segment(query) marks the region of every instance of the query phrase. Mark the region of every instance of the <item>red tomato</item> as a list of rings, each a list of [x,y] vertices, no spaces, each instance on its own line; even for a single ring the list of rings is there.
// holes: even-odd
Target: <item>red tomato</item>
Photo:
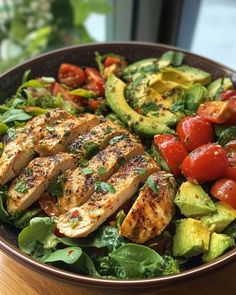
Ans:
[[[226,172],[224,176],[225,178],[229,178],[235,180],[236,182],[236,166],[232,167],[228,167]]]
[[[97,96],[101,96],[100,95],[104,96],[105,90],[105,80],[96,69],[92,68],[87,68],[85,69],[86,79],[86,83],[85,88],[89,90],[91,90],[95,92]]]
[[[229,166],[236,166],[236,140],[232,140],[230,141],[223,147],[227,155],[229,163]]]
[[[197,113],[200,116],[204,118],[208,121],[214,123],[220,124],[226,122],[233,114],[233,112],[228,102],[222,101],[211,101],[200,105],[200,106]]]
[[[78,108],[78,103],[82,105],[83,105],[84,100],[85,99],[79,96],[70,94],[68,90],[63,87],[59,83],[55,83],[54,87],[52,91],[52,95],[55,96],[59,93],[61,94],[64,100],[70,101],[70,102],[74,108]]]
[[[236,90],[227,90],[223,92],[222,92],[220,96],[221,100],[227,100],[233,96],[236,96]]]
[[[59,67],[58,78],[59,82],[73,88],[75,88],[83,84],[85,80],[85,74],[83,70],[79,67],[74,65],[63,63],[65,64],[61,64],[60,69]]]
[[[104,63],[104,67],[108,67],[114,64],[118,64],[120,63],[120,59],[117,57],[112,56],[108,56],[105,60]]]
[[[184,160],[181,169],[181,171],[186,178],[190,181],[196,183],[201,183],[207,181],[213,180],[224,176],[228,167],[228,161],[227,156],[224,150],[220,145],[214,144],[206,144],[196,149],[187,156]]]
[[[178,176],[180,172],[180,166],[185,158],[188,154],[188,153],[186,149],[175,136],[166,134],[162,134],[158,135],[154,135],[154,142],[160,151],[160,152],[166,161],[173,174],[176,176]]]
[[[60,214],[57,205],[57,201],[55,197],[54,197],[50,194],[46,192],[42,195],[40,197],[38,201],[39,204],[45,213],[49,216],[59,216]]]
[[[199,117],[201,116],[188,116],[180,120],[180,121],[177,126],[177,133],[180,139],[182,144],[189,150],[187,151],[191,151],[197,148],[202,145],[209,143],[213,141],[213,129],[210,123],[205,120],[206,119]]]
[[[233,112],[233,113],[232,117],[223,124],[227,126],[236,125],[236,90],[226,90],[228,91],[224,91],[221,95],[221,100],[226,101],[228,101],[229,104]]]
[[[91,109],[95,110],[101,105],[103,101],[102,100],[90,99],[92,100],[88,100],[87,104]]]
[[[222,201],[227,203],[235,208],[236,208],[236,181],[229,179],[218,179],[214,184],[211,189],[211,194],[216,198]]]

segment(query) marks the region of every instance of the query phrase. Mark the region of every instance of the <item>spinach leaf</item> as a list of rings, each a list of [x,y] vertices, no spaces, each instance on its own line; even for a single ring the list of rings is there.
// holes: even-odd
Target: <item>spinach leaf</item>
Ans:
[[[28,87],[33,88],[41,88],[45,87],[45,84],[41,82],[38,80],[37,80],[34,79],[30,80],[26,82],[25,82],[22,84],[21,85],[17,90],[16,93],[16,97],[19,97],[21,93],[21,92],[23,89]]]
[[[0,135],[4,135],[8,130],[8,127],[5,123],[1,122],[0,123]]]
[[[36,217],[32,219],[31,218],[30,225],[23,229],[20,233],[18,237],[18,242],[20,249],[26,253],[31,255],[36,256],[36,252],[41,251],[43,254],[46,249],[53,249],[58,243],[59,242],[57,238],[54,234],[54,232],[56,224],[55,219],[47,217]]]
[[[158,193],[159,192],[159,188],[157,184],[152,175],[150,175],[147,179],[146,184],[151,188],[154,193]]]
[[[30,224],[30,220],[34,217],[38,215],[42,212],[42,209],[40,208],[35,208],[33,209],[29,209],[21,216],[14,220],[14,226],[15,226],[22,229],[29,225]]]
[[[232,140],[236,138],[236,127],[234,126],[232,127],[230,127],[226,129],[221,133],[219,138],[218,139],[218,143],[223,146],[231,140]]]
[[[225,229],[223,233],[229,236],[234,239],[236,239],[236,222],[231,223],[226,229]]]
[[[94,187],[96,192],[102,192],[106,193],[109,192],[114,194],[116,192],[114,186],[111,184],[104,182],[95,182],[95,183]]]
[[[81,248],[77,247],[65,247],[67,248],[60,249],[53,252],[46,257],[42,259],[42,262],[46,263],[50,263],[60,261],[62,261],[68,264],[72,264],[76,262],[81,256],[82,255],[82,251]]]
[[[7,123],[15,121],[24,121],[28,120],[32,118],[32,116],[31,116],[22,110],[18,109],[11,109],[7,111],[1,116],[1,121],[5,123]]]
[[[129,244],[124,245],[119,248],[115,251],[108,255],[115,260],[123,269],[125,278],[143,278],[158,275],[163,272],[164,265],[164,261],[162,257],[158,253],[151,249],[147,247],[141,245],[133,244],[129,243]]]
[[[7,211],[6,211],[4,207],[6,199],[7,199],[7,192],[8,188],[7,185],[5,185],[0,188],[0,220],[4,222],[9,222],[9,215]]]
[[[81,273],[79,274],[89,275],[95,277],[100,277],[100,275],[98,271],[96,269],[93,260],[84,252],[83,252],[79,259],[73,264],[72,263],[71,268],[76,272]]]
[[[114,259],[108,256],[103,256],[105,257],[99,257],[96,261],[99,273],[103,276],[107,277],[108,278],[125,278],[125,273],[123,267],[118,264]]]

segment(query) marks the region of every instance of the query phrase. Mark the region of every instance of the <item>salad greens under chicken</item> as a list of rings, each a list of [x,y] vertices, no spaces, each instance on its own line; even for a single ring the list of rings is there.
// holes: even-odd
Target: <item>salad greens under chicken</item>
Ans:
[[[7,223],[18,231],[18,244],[20,249],[40,262],[50,264],[76,273],[102,278],[122,279],[147,278],[174,274],[213,260],[235,246],[236,228],[236,91],[230,77],[219,77],[214,80],[209,72],[184,64],[184,53],[167,51],[160,57],[144,59],[128,64],[125,57],[111,53],[103,55],[95,53],[97,68],[64,63],[60,65],[57,77],[30,77],[30,70],[25,73],[19,88],[0,108],[0,152],[0,219],[2,223]]]

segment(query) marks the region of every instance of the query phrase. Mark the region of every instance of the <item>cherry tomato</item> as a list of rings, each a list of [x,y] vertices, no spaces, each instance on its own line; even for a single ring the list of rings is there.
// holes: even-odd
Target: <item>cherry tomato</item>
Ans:
[[[117,57],[112,56],[108,56],[105,60],[103,64],[104,64],[104,67],[108,67],[114,64],[118,64],[120,63],[120,59]]]
[[[91,90],[95,92],[97,96],[101,96],[100,95],[104,96],[105,90],[105,80],[96,69],[92,68],[87,68],[85,69],[86,79],[86,83],[85,87],[87,90]]]
[[[236,166],[236,140],[232,140],[230,141],[223,147],[227,155],[229,163],[229,166]]]
[[[221,100],[224,100],[222,101],[227,100],[231,97],[234,96],[236,96],[236,90],[227,90],[223,92],[222,92],[220,96]]]
[[[225,101],[229,101],[228,102],[233,112],[233,114],[231,118],[224,123],[225,126],[229,126],[236,125],[236,90],[225,90],[221,95],[221,100]]]
[[[208,122],[203,118],[199,116],[188,116],[180,120],[180,121],[177,126],[177,133],[180,139],[182,144],[189,150],[187,151],[191,151],[197,148],[202,145],[209,143],[213,141],[213,129],[210,123]]]
[[[229,179],[218,179],[214,184],[211,189],[211,194],[216,198],[222,201],[227,203],[235,208],[236,208],[236,181]]]
[[[55,197],[54,197],[50,194],[46,192],[42,195],[40,197],[38,201],[39,204],[45,213],[49,216],[59,216],[60,214],[57,205],[57,201]]]
[[[85,74],[83,70],[79,67],[74,65],[64,63],[59,67],[58,78],[59,82],[73,88],[75,88],[83,84],[85,80]]]
[[[103,101],[101,100],[91,99],[87,101],[87,105],[92,109],[95,110],[101,105]]]
[[[166,134],[162,134],[158,135],[154,135],[154,142],[160,151],[161,155],[163,156],[172,172],[175,176],[178,176],[180,172],[180,166],[185,158],[188,154],[187,150],[183,145],[175,136]]]
[[[74,96],[70,94],[68,90],[63,87],[63,86],[58,83],[55,83],[52,91],[52,95],[55,96],[60,93],[62,96],[64,100],[71,100],[75,97]]]
[[[186,178],[190,181],[196,183],[200,183],[212,180],[217,179],[224,176],[228,167],[228,161],[227,156],[224,150],[220,145],[214,144],[206,144],[196,149],[189,154],[184,160],[181,169],[181,171]]]
[[[222,101],[211,101],[200,105],[200,106],[197,113],[200,116],[204,118],[208,121],[214,123],[221,124],[227,121],[233,114],[233,112],[228,102]]]
[[[232,179],[236,181],[236,166],[232,167],[228,167],[224,176],[226,178]]]

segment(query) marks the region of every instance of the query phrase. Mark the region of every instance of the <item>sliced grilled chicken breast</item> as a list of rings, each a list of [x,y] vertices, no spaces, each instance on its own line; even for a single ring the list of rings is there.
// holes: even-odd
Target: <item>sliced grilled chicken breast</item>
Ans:
[[[127,133],[127,131],[116,124],[110,121],[106,121],[94,127],[88,132],[78,137],[78,139],[69,146],[68,150],[72,153],[77,154],[78,157],[82,157],[88,159],[90,158],[100,150],[104,149],[109,143],[110,139],[116,136],[118,136],[124,133]]]
[[[68,117],[69,113],[58,109],[54,109],[42,115],[36,117],[27,123],[22,130],[18,135],[16,139],[7,143],[5,147],[2,155],[0,159],[0,184],[2,185],[11,180],[19,174],[20,170],[28,164],[33,158],[35,153],[34,142],[35,129],[40,128],[44,128],[48,124],[56,120],[60,117],[63,118]]]
[[[57,120],[44,128],[38,128],[36,133],[35,142],[35,150],[42,156],[47,156],[57,154],[57,153],[66,151],[68,145],[76,139],[80,135],[86,132],[92,128],[100,123],[99,117],[91,114],[82,115],[78,118],[72,115],[65,120]]]
[[[74,207],[79,206],[87,201],[90,196],[94,193],[94,186],[95,182],[100,181],[105,181],[118,169],[121,164],[120,160],[121,161],[125,161],[131,158],[144,152],[143,146],[138,142],[130,135],[129,137],[127,133],[120,137],[120,141],[117,142],[113,145],[109,145],[108,147],[101,151],[94,157],[90,160],[88,166],[83,169],[79,167],[73,171],[66,172],[67,181],[64,188],[64,193],[63,197],[59,198],[59,204],[61,212],[65,212]]]
[[[97,183],[97,191],[90,197],[89,201],[84,204],[80,207],[76,207],[59,217],[57,225],[59,231],[69,237],[85,237],[95,230],[111,215],[134,194],[137,192],[140,183],[146,180],[148,176],[159,169],[155,161],[145,155],[139,155],[129,160],[127,164],[123,166],[111,177],[107,183]]]
[[[77,161],[73,155],[64,153],[59,153],[59,154],[52,156],[40,158],[40,157],[33,159],[26,168],[24,168],[21,174],[14,180],[9,188],[8,192],[7,205],[7,209],[10,214],[14,214],[20,211],[27,209],[31,204],[35,202],[46,189],[50,181],[51,181],[60,173],[68,169],[72,169],[76,167]]]
[[[171,220],[174,214],[174,198],[177,191],[177,188],[174,177],[163,171],[159,171],[161,172],[156,172],[150,176],[154,181],[156,183],[158,192],[154,192],[146,183],[122,224],[120,228],[120,234],[125,237],[129,239],[135,243],[143,243],[152,238],[156,237],[164,230]]]

